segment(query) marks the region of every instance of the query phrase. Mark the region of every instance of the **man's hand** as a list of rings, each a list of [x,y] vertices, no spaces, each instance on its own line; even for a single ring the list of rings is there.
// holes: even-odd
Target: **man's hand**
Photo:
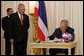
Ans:
[[[49,39],[50,38],[45,38],[45,41],[48,41]]]
[[[54,38],[54,41],[61,41],[61,39]]]
[[[12,39],[10,39],[10,42],[13,43],[15,41]]]

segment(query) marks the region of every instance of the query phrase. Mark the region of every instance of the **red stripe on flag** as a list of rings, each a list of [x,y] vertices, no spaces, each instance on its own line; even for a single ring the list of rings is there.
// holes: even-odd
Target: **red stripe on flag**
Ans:
[[[41,41],[45,41],[45,37],[43,33],[39,27],[38,25],[38,36],[40,40]]]
[[[35,14],[38,16],[39,11],[37,7],[35,7]]]

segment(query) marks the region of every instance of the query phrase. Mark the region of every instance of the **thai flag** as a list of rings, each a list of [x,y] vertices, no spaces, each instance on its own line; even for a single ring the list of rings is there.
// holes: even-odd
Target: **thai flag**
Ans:
[[[37,1],[36,4],[35,9],[35,13],[38,17],[38,36],[40,40],[41,41],[45,41],[45,38],[48,37],[48,30],[47,21],[46,10],[44,1]]]

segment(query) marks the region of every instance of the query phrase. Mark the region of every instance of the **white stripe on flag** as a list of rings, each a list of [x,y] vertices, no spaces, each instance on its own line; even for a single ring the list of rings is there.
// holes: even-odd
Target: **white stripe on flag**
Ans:
[[[46,37],[48,37],[48,30],[42,21],[40,17],[39,17],[38,21],[38,25],[41,30],[45,36]]]
[[[39,8],[39,2],[37,0],[35,6],[37,8]]]

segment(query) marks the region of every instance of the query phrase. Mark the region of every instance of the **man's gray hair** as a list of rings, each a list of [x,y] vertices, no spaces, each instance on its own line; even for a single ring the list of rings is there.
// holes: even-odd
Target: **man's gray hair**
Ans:
[[[25,7],[25,5],[24,4],[20,4],[19,3],[18,8],[22,6]]]
[[[63,23],[67,26],[68,26],[68,20],[64,19],[60,22]]]

